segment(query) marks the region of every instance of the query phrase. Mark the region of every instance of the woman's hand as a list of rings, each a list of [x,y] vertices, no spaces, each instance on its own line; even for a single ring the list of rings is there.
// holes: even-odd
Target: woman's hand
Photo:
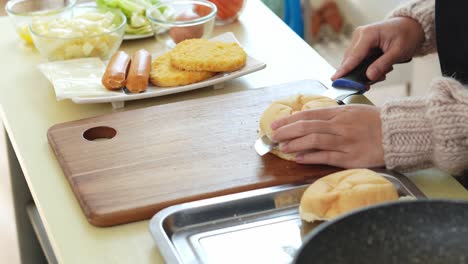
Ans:
[[[377,81],[384,80],[387,73],[393,70],[393,65],[410,59],[413,57],[417,50],[423,43],[425,39],[424,31],[419,23],[411,18],[403,17],[399,17],[386,20],[357,28],[353,34],[351,44],[344,56],[341,66],[332,77],[332,80],[342,77],[357,66],[368,54],[371,49],[378,47],[385,53],[372,64],[368,68],[366,74],[371,81]]]
[[[300,152],[296,157],[296,163],[313,164],[324,164],[347,168],[370,167],[384,166],[384,153],[382,143],[380,113],[379,108],[373,106],[363,105],[346,105],[299,112],[288,117],[277,120],[272,123],[271,127],[274,131],[272,138],[275,141],[280,143],[280,150],[286,153]]]

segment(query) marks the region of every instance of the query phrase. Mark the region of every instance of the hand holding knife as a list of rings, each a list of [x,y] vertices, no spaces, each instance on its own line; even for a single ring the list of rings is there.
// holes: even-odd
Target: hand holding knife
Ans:
[[[370,51],[368,56],[354,69],[344,76],[333,81],[332,85],[325,93],[321,94],[334,100],[340,105],[344,105],[344,100],[348,97],[352,95],[364,94],[368,89],[369,85],[373,84],[376,81],[372,81],[367,78],[366,71],[371,64],[383,55],[381,48],[375,48]],[[277,147],[277,144],[272,141],[265,135],[255,141],[255,151],[261,156],[265,155],[273,149]],[[402,62],[403,63],[409,62],[412,59]]]

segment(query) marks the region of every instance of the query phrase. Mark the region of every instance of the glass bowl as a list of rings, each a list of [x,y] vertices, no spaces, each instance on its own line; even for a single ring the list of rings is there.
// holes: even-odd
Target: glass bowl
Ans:
[[[31,0],[9,0],[5,6],[5,10],[11,19],[19,36],[28,44],[32,44],[32,39],[29,30],[29,25],[34,17],[66,17],[71,15],[71,11],[76,4],[76,0],[49,0],[45,1]]]
[[[181,0],[177,1],[165,1],[153,6],[147,10],[147,16],[151,23],[156,40],[162,43],[169,48],[173,47],[178,43],[186,39],[201,38],[208,38],[211,36],[214,26],[217,10],[216,5],[208,1],[202,0]]]
[[[48,19],[34,18],[29,27],[34,44],[41,55],[50,61],[89,57],[98,57],[104,60],[109,58],[120,46],[124,36],[126,24],[126,18],[121,10],[87,6],[73,8],[73,15],[69,18],[60,18]]]
[[[245,6],[245,4],[247,0],[209,0],[209,1],[214,3],[217,7],[218,11],[216,17],[216,25],[226,25],[235,22],[241,14]]]

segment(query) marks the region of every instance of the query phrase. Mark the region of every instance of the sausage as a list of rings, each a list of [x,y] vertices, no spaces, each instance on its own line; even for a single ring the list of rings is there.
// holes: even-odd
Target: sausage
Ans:
[[[149,80],[149,76],[151,68],[151,56],[149,52],[143,49],[136,51],[132,56],[126,83],[126,87],[129,91],[133,93],[137,93],[145,91],[148,85]]]
[[[130,56],[126,52],[122,51],[118,51],[113,55],[108,64],[105,72],[102,78],[102,83],[107,89],[112,90],[119,89],[125,86],[126,76],[129,64],[130,64]]]

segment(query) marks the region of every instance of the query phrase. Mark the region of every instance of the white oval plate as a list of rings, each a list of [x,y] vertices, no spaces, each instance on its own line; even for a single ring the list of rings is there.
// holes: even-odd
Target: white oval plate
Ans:
[[[114,108],[118,108],[123,107],[125,101],[141,99],[161,96],[183,92],[201,88],[214,85],[220,86],[223,82],[255,72],[265,68],[266,64],[260,61],[259,61],[248,55],[246,65],[241,69],[231,72],[220,73],[204,81],[182,86],[167,88],[158,87],[150,84],[145,92],[136,94],[127,94],[122,91],[119,93],[113,92],[109,92],[109,96],[89,97],[74,97],[70,99],[76,104],[98,103],[112,103]],[[235,42],[239,43],[232,32],[227,32],[211,39],[226,42]],[[157,53],[155,57],[161,55]]]
[[[142,39],[152,37],[154,36],[154,33],[149,33],[147,34],[139,35],[135,35],[125,34],[123,38],[123,40],[131,40]]]

